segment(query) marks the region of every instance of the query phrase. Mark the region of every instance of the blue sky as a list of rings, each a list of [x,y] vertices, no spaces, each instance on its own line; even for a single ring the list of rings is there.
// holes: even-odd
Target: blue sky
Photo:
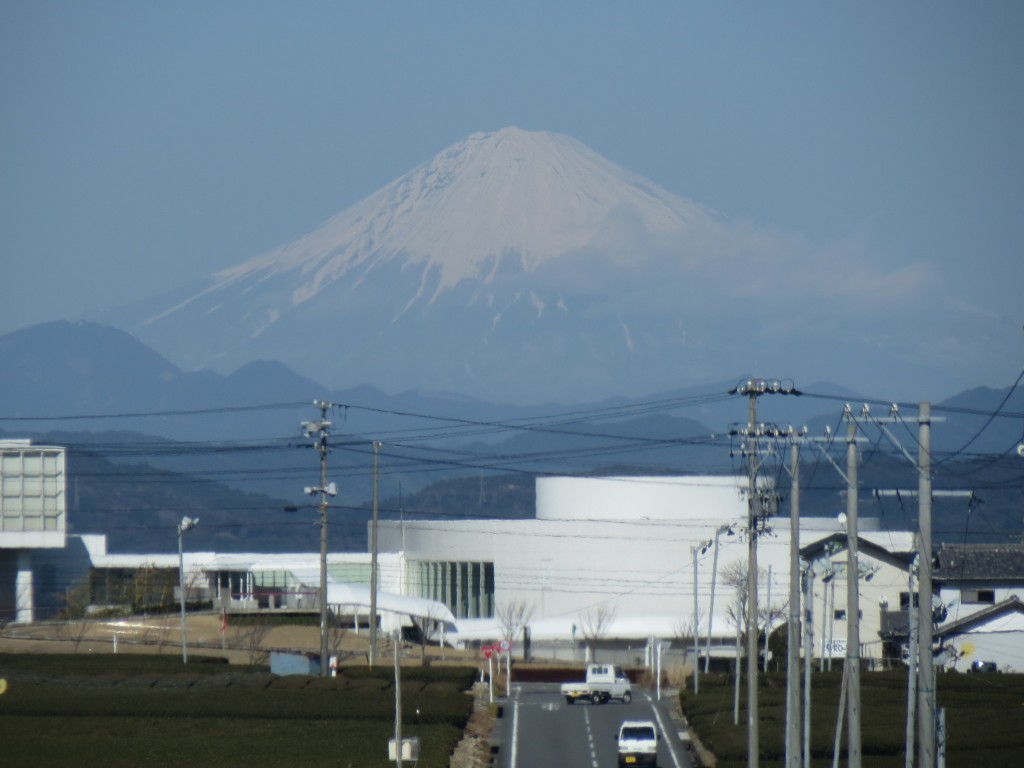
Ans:
[[[0,334],[38,322],[105,309],[182,284],[291,241],[463,137],[509,125],[568,134],[624,167],[737,220],[830,249],[846,249],[889,270],[925,264],[932,276],[936,302],[952,302],[986,315],[997,338],[976,371],[978,384],[1012,384],[1024,361],[1022,217],[1024,210],[1024,6],[1018,2],[796,3],[432,2],[8,2],[0,7]]]

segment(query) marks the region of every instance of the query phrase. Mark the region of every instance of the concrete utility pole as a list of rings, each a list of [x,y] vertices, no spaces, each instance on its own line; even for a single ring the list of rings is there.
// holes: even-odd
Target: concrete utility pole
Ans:
[[[847,743],[849,768],[860,768],[862,745],[861,722],[859,577],[858,546],[858,465],[856,441],[857,425],[851,418],[848,423],[847,462],[848,490],[847,499],[847,550],[848,554],[847,575],[847,637],[846,664],[844,668],[848,709],[848,738]]]
[[[918,576],[919,582],[918,615],[919,679],[918,696],[918,708],[919,768],[932,768],[934,764],[935,724],[935,687],[933,657],[932,559],[932,526],[931,447],[931,421],[930,402],[921,402],[919,410],[919,529]]]
[[[811,725],[811,681],[813,661],[813,587],[814,571],[809,562],[804,574],[805,582],[805,590],[804,607],[805,611],[804,634],[804,673],[803,746],[803,768],[810,768],[811,764],[810,739]]]
[[[916,461],[879,422],[880,427],[890,440],[918,470],[918,494],[919,514],[917,538],[918,598],[917,612],[918,682],[917,694],[918,740],[919,768],[933,768],[935,760],[935,737],[936,719],[934,661],[933,652],[932,559],[932,495],[959,496],[973,496],[973,492],[947,491],[933,493],[931,474],[931,427],[933,419],[929,402],[920,402],[919,407],[919,453]],[[897,406],[892,407],[892,420],[899,420]],[[916,662],[912,657],[909,664]]]
[[[918,637],[917,620],[917,608],[914,604],[914,573],[917,558],[916,554],[908,569],[908,601],[907,612],[909,641],[908,664],[907,713],[905,741],[905,768],[913,768],[914,758],[914,731],[916,724],[917,683]],[[915,548],[917,548],[917,542],[915,537]]]
[[[772,567],[770,563],[767,572],[766,597],[766,618],[764,636],[764,640],[765,652],[762,659],[762,673],[768,674],[768,646],[772,616],[771,597],[772,575]]]
[[[924,702],[918,683],[918,676],[926,664],[930,673],[931,687],[930,701],[933,712],[935,708],[934,658],[931,647],[926,651],[919,639],[921,623],[928,623],[928,643],[932,642],[932,627],[934,620],[931,599],[931,587],[924,589],[919,585],[916,594],[914,588],[914,572],[916,567],[920,574],[920,562],[926,553],[929,559],[929,577],[931,565],[931,549],[921,542],[922,531],[931,532],[931,500],[937,497],[958,498],[974,498],[974,491],[930,490],[930,463],[927,463],[927,489],[921,487],[921,465],[915,462],[919,470],[919,488],[915,490],[875,490],[876,497],[893,496],[900,498],[904,495],[920,497],[922,493],[928,493],[928,503],[919,500],[919,528],[914,539],[914,555],[908,569],[908,627],[909,645],[908,668],[908,707],[906,739],[906,757],[905,768],[912,768],[914,755],[914,726],[922,724],[915,719],[919,701]],[[930,441],[930,435],[918,439]],[[925,444],[921,442],[921,451],[925,451]],[[934,718],[931,727],[934,735]],[[929,417],[929,424],[936,419]],[[927,605],[926,609],[921,608],[922,604]]]
[[[742,598],[738,589],[737,591],[736,618],[735,658],[734,701],[734,725],[739,725],[739,704],[740,700],[741,660],[742,656],[741,647],[742,609]]]
[[[757,398],[766,393],[797,395],[802,394],[791,387],[783,387],[780,382],[770,382],[763,380],[748,380],[732,390],[729,394],[739,394],[748,396],[748,424],[744,433],[750,442],[746,447],[748,451],[748,538],[747,615],[748,739],[748,768],[757,768],[759,763],[758,648],[757,541],[759,521],[762,515],[761,495],[758,486],[757,440],[760,433],[757,420]]]
[[[791,442],[791,473],[792,487],[790,503],[790,546],[789,605],[787,631],[787,692],[786,721],[786,768],[800,768],[801,732],[799,666],[800,590],[799,535],[800,508],[799,443],[795,437]]]
[[[401,630],[395,629],[393,638],[394,650],[395,701],[395,734],[396,756],[396,765],[400,767],[403,762],[402,712],[401,679],[399,652],[401,641]]]
[[[307,437],[316,437],[315,447],[320,455],[320,486],[306,486],[305,493],[311,496],[319,495],[320,534],[320,577],[319,582],[320,620],[320,677],[327,677],[329,673],[328,627],[327,552],[327,522],[328,498],[336,495],[337,491],[335,483],[327,484],[327,467],[328,437],[331,423],[327,418],[327,409],[333,407],[331,403],[317,400],[312,404],[320,410],[320,420],[302,422],[302,426]]]
[[[749,457],[748,470],[748,558],[747,591],[747,620],[748,740],[748,768],[756,768],[759,764],[759,721],[757,653],[758,646],[757,599],[758,593],[757,566],[757,536],[760,513],[760,497],[757,485],[757,454],[756,447],[757,413],[757,396],[754,391],[749,391],[748,422],[755,441]]]
[[[371,588],[369,643],[369,665],[371,669],[376,665],[377,645],[377,589],[378,529],[378,454],[381,443],[374,440],[373,445],[374,456],[373,471],[374,480],[373,485],[373,502],[371,532],[371,572],[370,576]]]

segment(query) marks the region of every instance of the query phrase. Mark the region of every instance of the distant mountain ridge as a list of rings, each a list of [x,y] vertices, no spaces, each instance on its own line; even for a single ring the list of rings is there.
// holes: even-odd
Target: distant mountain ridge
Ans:
[[[528,406],[479,399],[454,391],[409,388],[392,395],[368,384],[333,390],[297,373],[279,361],[261,360],[248,363],[225,375],[206,370],[184,371],[131,334],[103,324],[81,321],[52,321],[0,336],[0,417],[11,418],[72,415],[84,422],[83,416],[171,410],[217,409],[291,402],[311,405],[314,398],[343,403],[358,403],[372,409],[442,417],[451,416],[484,421],[510,420],[581,409],[612,410],[634,404],[680,399],[679,408],[692,401],[692,417],[714,433],[746,420],[745,398],[718,398],[747,377],[746,373],[716,384],[644,393],[638,397],[618,396],[598,401],[541,402]],[[858,406],[866,397],[834,384],[818,382],[799,387],[808,397],[764,397],[760,414],[770,422],[799,426],[808,423],[834,423],[832,414],[840,414],[845,401]],[[1002,390],[976,386],[932,406],[964,410],[963,430],[971,431],[1000,406],[1005,414],[1024,415],[1024,388]],[[1015,439],[1016,425],[984,439],[994,448]],[[206,439],[211,435],[192,432],[180,435],[162,428],[153,433],[172,438]],[[372,432],[373,418],[357,426]],[[393,428],[395,413],[381,415]],[[292,416],[275,423],[294,424]],[[267,435],[265,426],[257,434]],[[942,440],[940,428],[935,437]]]
[[[345,546],[358,546],[365,538],[365,506],[372,493],[372,440],[383,440],[381,490],[383,514],[432,515],[479,516],[524,515],[534,474],[611,472],[698,473],[744,472],[745,464],[718,435],[746,419],[747,398],[725,395],[729,384],[585,404],[548,404],[529,408],[491,403],[452,393],[413,391],[392,395],[368,386],[332,392],[274,362],[253,362],[226,376],[208,371],[184,372],[130,335],[98,324],[59,321],[0,336],[0,437],[34,437],[71,447],[72,474],[83,478],[72,492],[82,505],[75,524],[79,533],[121,527],[118,542],[141,541],[152,535],[156,552],[168,548],[167,529],[184,503],[218,525],[205,534],[220,547],[244,549],[256,540],[262,548],[310,540],[303,516],[282,517],[283,504],[309,505],[301,488],[318,483],[318,460],[309,441],[302,437],[298,422],[315,416],[314,398],[335,402],[330,477],[339,481]],[[936,488],[980,488],[982,505],[964,518],[965,503],[944,510],[945,523],[935,531],[944,538],[1019,528],[1019,498],[1004,488],[1021,461],[1015,452],[1024,419],[1024,391],[975,388],[934,407],[945,418],[932,429],[935,452],[964,449],[955,463],[937,462]],[[809,397],[763,397],[758,414],[767,424],[809,424],[814,435],[839,424],[845,399],[859,409],[860,398],[830,385],[811,385]],[[888,524],[906,525],[911,509],[870,499],[867,484],[880,481],[883,487],[906,487],[913,468],[900,456],[881,457],[865,446],[865,505],[878,508]],[[832,510],[842,484],[810,449],[803,457],[820,469],[806,472],[806,515]],[[252,518],[238,518],[229,488],[244,491]],[[515,474],[515,493],[505,494],[506,482],[491,481],[505,471]],[[913,436],[897,430],[910,449],[917,451]],[[978,454],[987,451],[1007,456],[999,462]],[[288,530],[288,538],[274,537],[279,524]],[[107,457],[116,470],[91,457]],[[904,415],[913,431],[914,414]],[[996,409],[1009,418],[991,418]]]
[[[582,423],[621,423],[639,425],[653,402],[677,403],[671,411],[685,411],[686,434],[719,433],[746,422],[746,398],[724,396],[743,376],[730,382],[592,402],[548,403],[524,406],[485,401],[458,393],[410,389],[393,395],[367,385],[333,391],[275,361],[251,362],[226,375],[205,371],[185,372],[128,333],[97,323],[54,321],[0,336],[0,428],[10,429],[26,419],[33,429],[44,426],[90,430],[128,429],[176,440],[246,439],[299,436],[298,422],[313,415],[313,399],[360,407],[345,413],[338,433],[377,435],[399,429],[433,426],[447,418],[502,424],[579,411]],[[946,406],[959,410],[934,430],[936,450],[955,450],[986,426],[989,414],[1001,407],[1005,415],[1024,415],[1024,391],[978,387],[933,406],[937,411]],[[829,383],[804,386],[807,397],[762,397],[760,420],[799,429],[806,424],[819,433],[826,425],[835,426],[846,401],[858,407],[863,397]],[[974,451],[1003,451],[1020,441],[1021,427],[1015,420],[996,419],[970,448]],[[175,411],[208,412],[187,420],[153,415]],[[258,420],[244,410],[249,407],[261,407]],[[673,420],[663,413],[657,419]]]

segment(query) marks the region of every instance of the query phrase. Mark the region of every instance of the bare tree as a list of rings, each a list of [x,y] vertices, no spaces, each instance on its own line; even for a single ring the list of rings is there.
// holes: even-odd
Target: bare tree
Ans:
[[[731,601],[727,604],[726,613],[732,626],[740,626],[741,632],[745,637],[747,629],[747,564],[745,560],[734,560],[721,569],[721,579],[724,585],[733,587],[734,595],[739,599]],[[760,636],[768,628],[787,615],[788,601],[766,605],[759,599],[757,625],[756,630]],[[767,577],[767,570],[758,568],[758,582],[763,584]]]
[[[92,623],[89,609],[91,592],[90,583],[88,578],[79,582],[66,590],[62,612],[64,620],[58,629],[58,635],[70,639],[76,652],[89,630]]]
[[[329,614],[328,629],[328,641],[329,647],[333,655],[340,656],[340,652],[343,642],[348,630],[347,624],[342,622],[338,616],[333,613]]]
[[[679,642],[683,648],[691,647],[694,639],[694,624],[693,617],[689,615],[681,615],[677,619],[673,626],[673,639]],[[704,614],[698,613],[697,622],[699,638],[699,627]]]
[[[441,617],[445,611],[445,605],[438,603],[430,605],[427,610],[426,615],[421,617],[412,617],[414,622],[416,622],[420,630],[421,642],[421,664],[426,664],[426,646],[437,631],[442,622]],[[442,660],[444,657],[444,651],[443,642],[439,642],[442,653]]]
[[[606,605],[601,605],[579,616],[579,628],[589,648],[591,661],[596,661],[596,643],[605,636],[617,613],[614,607]]]
[[[722,566],[719,573],[719,581],[723,586],[732,588],[733,594],[733,599],[727,602],[726,613],[730,624],[739,628],[741,633],[745,632],[747,589],[747,570],[746,563],[741,560],[735,560]]]
[[[250,617],[242,624],[236,622],[233,634],[234,636],[230,645],[235,648],[246,651],[249,665],[254,666],[265,663],[269,654],[263,646],[264,641],[271,628],[268,624],[258,621],[258,617]]]
[[[532,616],[534,608],[522,600],[499,604],[496,608],[495,614],[500,626],[503,638],[511,644],[517,635],[521,635]]]

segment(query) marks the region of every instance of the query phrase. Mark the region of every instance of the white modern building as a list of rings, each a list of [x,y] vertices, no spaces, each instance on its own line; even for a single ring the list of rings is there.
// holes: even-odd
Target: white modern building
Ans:
[[[182,554],[186,603],[206,605],[226,615],[259,611],[319,612],[320,561],[317,553],[240,553],[188,552]],[[106,551],[106,537],[101,535],[71,536],[72,543],[80,542],[87,557],[72,564],[65,559],[64,575],[72,584],[87,580],[92,610],[165,610],[180,603],[178,555],[166,554],[111,554]],[[446,631],[454,631],[454,617],[442,603],[402,593],[400,553],[383,553],[378,559],[377,609],[379,626],[384,630],[396,629],[414,619],[422,625],[424,620]],[[333,615],[357,629],[368,627],[372,600],[370,591],[371,555],[367,553],[329,553],[326,561],[328,605]]]
[[[649,638],[666,639],[692,657],[695,593],[699,654],[704,656],[710,629],[710,655],[734,658],[738,585],[746,579],[747,478],[742,476],[647,477],[538,478],[536,520],[448,520],[381,523],[378,535],[381,551],[401,552],[405,593],[441,600],[454,612],[463,640],[493,640],[501,636],[497,614],[503,605],[528,606],[530,642],[536,656],[575,657],[593,642],[625,654],[623,661],[630,663]],[[878,530],[877,520],[861,520],[860,595],[863,655],[881,660],[884,651],[878,635],[880,606],[908,589],[907,570],[912,534]],[[815,616],[815,637],[829,641],[815,650],[830,656],[845,656],[846,555],[839,520],[801,519],[801,547],[826,540],[834,544],[803,553],[819,574],[814,599],[826,601]],[[788,519],[771,518],[758,540],[759,603],[772,628],[786,621],[789,590],[790,535]]]
[[[33,445],[30,440],[0,440],[0,623],[34,621],[38,590],[51,590],[55,585],[42,573],[43,584],[38,584],[40,573],[34,566],[33,558],[36,553],[64,548],[66,543],[66,461],[64,448],[58,447]]]
[[[489,642],[503,638],[502,607],[521,606],[529,616],[528,627],[515,641],[530,639],[535,658],[579,659],[591,647],[618,654],[624,663],[635,663],[653,638],[672,644],[676,664],[693,656],[730,659],[735,657],[739,592],[743,591],[747,566],[748,482],[746,476],[644,476],[640,477],[539,477],[535,520],[392,520],[379,523],[376,598],[379,626],[445,624],[450,642]],[[63,449],[20,443],[3,444],[2,526],[0,530],[0,605],[12,620],[32,622],[41,580],[66,592],[87,578],[92,608],[177,603],[180,597],[176,554],[108,554],[105,535],[66,535]],[[184,552],[186,599],[226,611],[310,611],[319,609],[319,559],[317,553],[282,554],[189,552]],[[860,517],[858,580],[861,656],[869,663],[900,658],[899,631],[890,631],[912,601],[908,574],[914,549],[912,533],[880,530],[877,518]],[[814,657],[820,661],[845,656],[848,573],[846,534],[839,519],[801,518],[799,547],[801,567],[810,586]],[[770,517],[757,538],[760,621],[771,630],[786,622],[789,596],[790,526],[788,518]],[[358,628],[370,625],[372,554],[367,552],[328,555],[328,602],[333,612]],[[999,600],[1008,595],[959,579],[960,599],[972,588],[976,600]]]

